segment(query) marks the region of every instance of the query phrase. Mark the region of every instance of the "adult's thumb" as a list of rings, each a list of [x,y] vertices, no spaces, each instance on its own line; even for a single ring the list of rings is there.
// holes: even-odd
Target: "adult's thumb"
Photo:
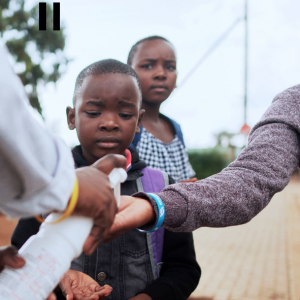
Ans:
[[[122,169],[126,170],[126,159],[124,156],[115,154],[109,154],[96,161],[92,166],[94,167],[106,174],[108,175],[114,168],[124,168]]]

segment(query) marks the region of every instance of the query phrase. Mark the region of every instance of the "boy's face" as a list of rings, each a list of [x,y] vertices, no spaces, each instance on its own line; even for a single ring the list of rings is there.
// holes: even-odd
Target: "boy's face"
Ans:
[[[124,154],[125,149],[130,145],[134,137],[135,133],[139,132],[141,120],[144,110],[140,110],[140,94],[136,80],[131,76],[120,74],[103,74],[99,75],[89,76],[84,79],[80,91],[77,97],[74,109],[67,107],[67,116],[69,129],[76,128],[78,138],[82,146],[83,156],[90,165],[100,158],[110,153],[117,154]]]
[[[175,53],[173,48],[167,41],[159,40],[146,41],[140,44],[132,60],[132,66],[138,75],[141,83],[143,101],[151,103],[161,103],[168,98],[175,87],[177,78],[176,61]]]

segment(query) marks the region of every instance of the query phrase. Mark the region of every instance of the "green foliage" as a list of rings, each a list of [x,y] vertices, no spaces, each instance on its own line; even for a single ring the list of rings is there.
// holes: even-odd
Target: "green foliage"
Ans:
[[[25,10],[25,0],[0,0],[0,33],[15,60],[24,70],[17,72],[26,88],[31,105],[38,110],[41,115],[42,112],[37,91],[38,84],[44,85],[50,82],[56,82],[60,77],[62,73],[62,69],[66,66],[69,61],[63,53],[65,42],[64,29],[61,25],[61,31],[53,31],[53,15],[52,6],[47,3],[47,31],[39,31],[39,4],[37,3],[33,8],[28,11]],[[42,67],[47,65],[47,68]]]
[[[192,166],[196,173],[196,177],[199,179],[203,179],[219,172],[228,165],[229,162],[223,154],[215,148],[209,148],[211,149],[192,150],[188,151],[189,160]]]

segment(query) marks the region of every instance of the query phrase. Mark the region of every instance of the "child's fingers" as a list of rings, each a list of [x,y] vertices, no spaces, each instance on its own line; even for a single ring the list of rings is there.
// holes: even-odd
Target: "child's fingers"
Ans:
[[[98,287],[94,290],[96,290],[96,294],[101,298],[98,299],[104,299],[104,298],[109,296],[113,289],[111,286],[107,285],[106,285],[102,287]]]
[[[64,276],[61,280],[59,285],[63,294],[66,298],[68,300],[73,300],[74,298],[73,292],[71,288],[71,281],[69,276]]]
[[[99,296],[94,294],[95,295],[89,296],[85,296],[80,298],[80,300],[99,300]]]
[[[25,265],[25,261],[22,257],[18,255],[18,251],[17,248],[10,246],[3,248],[0,249],[0,270],[1,272],[5,265],[6,265],[12,268],[20,268],[24,266]]]

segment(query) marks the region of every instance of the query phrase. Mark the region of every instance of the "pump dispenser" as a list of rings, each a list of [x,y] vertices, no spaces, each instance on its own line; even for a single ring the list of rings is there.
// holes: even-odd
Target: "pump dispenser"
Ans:
[[[62,215],[58,213],[53,213],[48,216],[37,234],[29,238],[19,251],[19,252],[26,261],[25,267],[18,269],[14,269],[7,267],[0,274],[0,299],[11,300],[45,300],[57,285],[60,279],[63,275],[70,267],[72,260],[81,254],[83,245],[90,232],[94,222],[91,218],[79,216],[71,216],[58,223],[50,224]],[[120,200],[120,183],[125,181],[127,177],[127,172],[120,168],[112,171],[109,175],[111,186],[114,190],[115,197],[119,206]]]

